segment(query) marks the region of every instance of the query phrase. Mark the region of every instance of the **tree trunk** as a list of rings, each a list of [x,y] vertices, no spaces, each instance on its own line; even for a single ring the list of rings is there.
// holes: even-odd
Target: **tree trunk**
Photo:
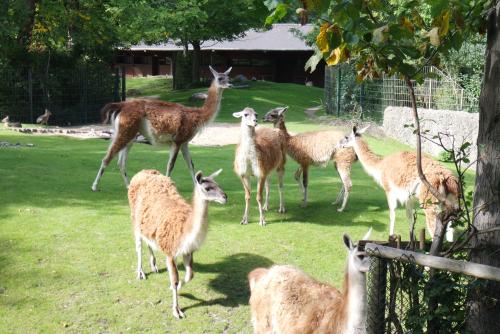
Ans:
[[[198,41],[194,41],[190,43],[193,45],[192,71],[192,84],[197,86],[200,82],[200,73],[201,51],[201,43]]]
[[[24,50],[26,50],[31,40],[31,37],[33,32],[33,28],[35,20],[35,8],[38,1],[36,0],[27,0],[25,3],[27,12],[27,16],[25,21],[22,26],[17,39],[20,47]]]
[[[474,219],[473,223],[479,232],[476,238],[472,239],[470,257],[473,262],[500,267],[500,231],[481,233],[481,231],[500,226],[500,71],[500,2],[497,1],[496,8],[489,14],[488,21],[486,59],[483,86],[480,98],[480,110],[478,136],[478,154],[474,202]],[[470,292],[469,303],[468,329],[473,333],[500,333],[500,282],[487,281],[477,286]]]

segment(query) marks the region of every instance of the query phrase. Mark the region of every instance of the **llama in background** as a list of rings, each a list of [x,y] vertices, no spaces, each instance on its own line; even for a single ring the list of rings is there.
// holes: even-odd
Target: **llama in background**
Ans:
[[[101,112],[104,123],[111,119],[114,131],[112,140],[91,189],[96,192],[101,177],[114,156],[118,153],[118,165],[126,186],[128,187],[129,183],[126,171],[126,165],[128,153],[138,132],[146,138],[153,145],[165,144],[170,146],[170,154],[165,175],[170,176],[174,166],[179,150],[181,150],[195,183],[194,166],[189,152],[188,143],[203,127],[215,118],[220,108],[223,89],[230,87],[229,78],[230,67],[225,73],[219,73],[210,67],[214,78],[208,91],[208,96],[202,107],[189,107],[176,103],[157,100],[139,99],[134,100],[107,104]]]
[[[342,293],[334,287],[318,281],[296,268],[286,265],[275,265],[268,269],[258,268],[249,273],[248,277],[251,293],[249,304],[251,308],[253,328],[255,334],[271,333],[296,334],[321,333],[342,334],[364,333],[366,326],[367,307],[366,294],[366,279],[365,274],[369,269],[370,261],[366,254],[353,244],[349,236],[344,233],[343,240],[348,250],[347,263],[344,280],[344,288]],[[363,239],[368,239],[371,228]]]
[[[171,179],[154,170],[143,170],[132,178],[128,193],[136,250],[138,259],[137,270],[137,279],[146,279],[142,266],[141,250],[143,241],[147,244],[150,254],[150,263],[152,272],[158,272],[153,250],[160,249],[167,257],[166,263],[170,278],[173,300],[172,311],[175,318],[185,317],[179,306],[177,293],[181,286],[175,260],[176,256],[183,256],[184,265],[186,269],[185,284],[193,278],[193,252],[199,249],[206,236],[208,227],[207,217],[208,203],[214,201],[223,204],[227,203],[227,196],[213,179],[220,174],[220,170],[207,177],[203,177],[201,172],[196,173],[192,204],[188,204],[178,192]]]
[[[248,224],[249,205],[251,192],[250,177],[254,175],[257,179],[257,200],[259,208],[260,218],[260,225],[265,227],[265,223],[264,211],[268,210],[269,188],[269,184],[267,178],[272,171],[276,170],[278,174],[279,197],[280,203],[278,212],[285,213],[285,208],[283,194],[283,188],[284,166],[286,162],[286,139],[282,133],[276,129],[260,128],[256,131],[257,119],[257,115],[252,108],[246,108],[242,111],[233,113],[233,117],[241,118],[241,138],[236,150],[234,164],[234,169],[236,173],[240,178],[245,191],[245,209],[241,224]],[[264,185],[266,189],[266,196],[264,205],[262,205],[262,192]]]
[[[353,147],[364,169],[385,191],[390,212],[390,235],[394,235],[395,212],[398,202],[406,205],[407,220],[412,221],[414,208],[417,203],[424,209],[427,228],[432,238],[435,232],[437,215],[441,209],[451,213],[458,209],[458,199],[460,188],[458,181],[451,171],[429,157],[422,157],[422,169],[429,183],[453,203],[453,207],[445,207],[438,203],[437,199],[432,195],[427,187],[422,183],[418,174],[415,152],[400,152],[384,157],[379,156],[371,151],[361,135],[368,127],[358,130],[354,126],[351,134],[347,136],[338,144],[342,147]],[[448,242],[453,240],[453,229],[449,226],[447,232]]]
[[[289,134],[285,125],[285,113],[288,107],[281,107],[270,110],[264,117],[264,120],[273,123],[275,128],[280,129],[286,137],[288,154],[300,165],[299,169],[295,172],[295,178],[300,185],[300,178],[302,174],[303,206],[307,206],[308,196],[308,171],[310,166],[326,166],[329,161],[332,160],[335,168],[339,174],[343,185],[333,205],[343,202],[337,211],[342,212],[345,208],[352,185],[350,174],[352,164],[358,159],[352,148],[338,148],[336,144],[344,137],[344,133],[337,131],[330,130],[309,132],[301,133],[294,135]]]
[[[47,109],[46,108],[44,114],[41,115],[37,118],[36,123],[39,124],[47,126],[48,125],[48,121],[50,117],[53,114]]]

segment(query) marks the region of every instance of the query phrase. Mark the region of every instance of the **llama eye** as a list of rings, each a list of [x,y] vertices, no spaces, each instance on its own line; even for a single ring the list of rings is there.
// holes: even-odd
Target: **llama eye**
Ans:
[[[206,191],[210,191],[214,188],[210,187],[206,187],[205,189]]]
[[[248,117],[248,113],[245,113],[244,116],[247,117]]]

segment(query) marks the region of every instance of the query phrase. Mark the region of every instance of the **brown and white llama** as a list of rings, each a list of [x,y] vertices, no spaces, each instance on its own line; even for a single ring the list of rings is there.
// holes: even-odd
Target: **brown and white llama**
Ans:
[[[425,176],[432,186],[448,199],[452,206],[446,207],[438,203],[437,199],[432,195],[427,187],[422,182],[418,174],[415,152],[400,152],[384,157],[379,156],[371,151],[366,142],[361,136],[369,126],[359,130],[354,126],[350,135],[345,137],[338,145],[342,147],[353,147],[364,169],[384,190],[387,198],[390,214],[390,235],[394,235],[395,212],[398,202],[406,206],[407,219],[413,222],[413,212],[417,203],[424,209],[427,228],[432,238],[434,235],[438,213],[442,210],[452,212],[458,209],[458,198],[460,189],[458,181],[451,171],[429,157],[422,156],[422,168]],[[449,225],[446,236],[449,242],[453,237],[453,229]]]
[[[7,116],[3,118],[1,122],[4,123],[4,127],[8,127],[21,128],[22,126],[21,122],[16,122],[10,121],[10,120],[9,116]]]
[[[178,304],[178,291],[181,285],[175,260],[176,256],[182,256],[186,270],[184,283],[189,282],[193,277],[193,252],[199,249],[206,236],[208,227],[207,215],[208,203],[214,201],[223,204],[227,203],[227,196],[214,179],[222,170],[218,171],[207,177],[203,177],[201,172],[197,172],[195,176],[195,183],[191,205],[186,202],[178,192],[172,180],[168,177],[155,170],[143,170],[132,178],[128,192],[129,201],[137,255],[138,259],[137,268],[137,279],[145,279],[146,277],[142,269],[141,249],[143,240],[147,245],[150,253],[150,263],[152,272],[158,272],[156,261],[153,251],[159,249],[166,255],[166,263],[170,278],[173,300],[172,310],[175,318],[185,317]]]
[[[251,192],[250,177],[254,175],[257,179],[257,195],[256,197],[259,208],[260,220],[259,224],[264,227],[266,223],[264,213],[269,208],[269,184],[267,180],[269,175],[273,170],[277,170],[278,178],[279,199],[280,203],[278,212],[283,213],[285,212],[283,189],[284,166],[286,162],[286,139],[280,131],[275,129],[263,128],[255,129],[257,122],[257,115],[253,109],[247,107],[243,111],[232,113],[235,118],[241,118],[241,138],[239,143],[236,148],[234,164],[234,170],[241,180],[245,191],[245,209],[241,224],[248,224],[249,205]],[[262,192],[265,185],[266,192],[265,203],[262,205]]]
[[[96,192],[101,177],[105,169],[116,154],[119,154],[118,165],[127,188],[129,183],[126,171],[126,164],[128,153],[137,134],[142,134],[151,144],[156,145],[164,144],[170,146],[170,156],[167,164],[166,175],[170,176],[180,149],[190,171],[194,183],[194,166],[189,152],[188,143],[201,129],[215,118],[220,108],[223,89],[230,87],[229,78],[230,67],[225,73],[219,73],[210,67],[214,78],[208,91],[208,96],[202,107],[188,107],[177,103],[146,99],[136,99],[128,101],[112,103],[107,104],[101,112],[104,122],[111,118],[114,131],[112,140],[91,189]]]
[[[336,144],[344,137],[344,132],[330,130],[299,133],[295,135],[290,135],[287,130],[285,123],[285,113],[288,107],[280,107],[271,110],[264,116],[264,120],[273,123],[275,128],[280,129],[286,137],[288,154],[300,165],[299,169],[295,172],[295,179],[302,185],[303,195],[303,207],[307,206],[308,196],[308,178],[310,166],[326,166],[331,159],[335,168],[339,174],[342,182],[342,187],[336,199],[332,204],[337,204],[342,203],[340,207],[337,211],[342,212],[345,208],[352,185],[350,174],[352,165],[357,159],[355,152],[352,148],[338,148]],[[299,182],[302,174],[302,183]]]
[[[47,109],[46,108],[44,114],[41,115],[37,118],[36,123],[47,126],[48,125],[48,121],[50,117],[53,114]]]
[[[348,250],[347,263],[345,271],[343,292],[328,284],[319,282],[295,267],[287,265],[275,265],[268,269],[258,268],[252,271],[248,276],[251,294],[249,302],[252,316],[252,322],[255,334],[273,333],[280,334],[302,334],[317,333],[344,334],[365,333],[367,310],[365,273],[369,270],[370,262],[369,257],[354,244],[348,235],[344,234],[343,241]],[[371,229],[370,229],[363,239],[368,239]]]

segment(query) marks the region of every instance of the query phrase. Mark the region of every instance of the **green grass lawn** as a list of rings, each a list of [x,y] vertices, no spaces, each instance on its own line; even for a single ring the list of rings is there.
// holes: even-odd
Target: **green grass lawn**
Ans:
[[[180,291],[179,303],[188,318],[179,321],[171,316],[171,293],[163,256],[158,256],[160,273],[149,275],[146,281],[136,281],[136,257],[125,187],[114,161],[102,178],[100,193],[91,192],[90,187],[108,145],[107,141],[24,135],[1,129],[0,141],[34,143],[34,147],[0,148],[0,319],[0,333],[112,333],[135,332],[198,333],[251,333],[247,273],[255,267],[277,264],[293,264],[320,280],[340,286],[343,275],[345,252],[341,237],[346,231],[357,241],[371,226],[373,240],[386,240],[388,232],[388,212],[384,192],[365,173],[359,163],[354,165],[352,175],[353,187],[346,211],[339,214],[331,203],[342,185],[332,166],[311,169],[309,207],[301,208],[301,192],[292,175],[297,166],[290,158],[286,167],[285,190],[287,214],[277,214],[276,176],[272,177],[270,211],[267,215],[268,226],[264,229],[258,225],[258,213],[254,191],[249,226],[239,225],[244,206],[244,194],[242,186],[232,170],[234,146],[208,148],[191,146],[191,152],[196,167],[209,174],[219,168],[225,169],[217,179],[228,195],[227,205],[212,204],[209,210],[209,231],[205,244],[195,254],[195,278]],[[274,105],[293,105],[288,118],[300,128],[315,129],[313,123],[304,122],[304,116],[299,108],[315,105],[320,94],[317,89],[300,86],[259,83],[248,90],[240,90],[242,97],[230,90],[226,92],[219,121],[233,121],[228,115],[247,103],[263,111]],[[128,171],[131,176],[145,167],[164,171],[168,156],[166,148],[137,144],[130,150]],[[192,182],[183,159],[178,159],[173,176],[182,194],[191,198]],[[384,155],[407,148],[394,141],[368,138],[373,150]],[[407,227],[404,209],[398,209],[396,231],[404,235]],[[181,99],[187,95],[188,91],[167,95]],[[305,90],[306,99],[295,96],[301,90]],[[144,271],[149,274],[149,266],[144,259]],[[285,99],[279,94],[290,94]]]

